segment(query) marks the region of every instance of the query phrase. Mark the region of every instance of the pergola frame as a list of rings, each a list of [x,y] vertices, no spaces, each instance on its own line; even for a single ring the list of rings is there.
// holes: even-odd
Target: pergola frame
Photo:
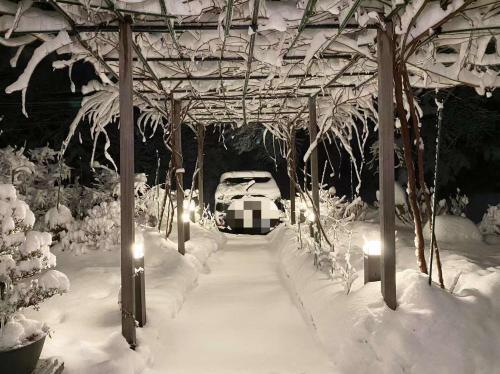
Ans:
[[[184,200],[181,131],[181,113],[183,101],[190,101],[190,112],[187,117],[198,126],[198,189],[203,203],[203,153],[204,124],[235,124],[242,109],[243,123],[276,123],[286,115],[290,126],[307,115],[311,143],[320,141],[321,132],[317,134],[318,122],[316,106],[318,98],[329,98],[332,89],[349,89],[355,92],[373,83],[374,78],[378,78],[378,99],[381,208],[382,272],[382,294],[389,308],[396,309],[394,214],[394,124],[392,79],[394,55],[391,17],[406,5],[399,6],[390,13],[383,30],[379,25],[369,23],[362,27],[352,21],[352,15],[339,22],[331,15],[315,12],[316,0],[308,0],[300,20],[287,28],[297,31],[281,57],[284,66],[291,66],[286,76],[268,74],[271,69],[255,57],[256,39],[260,31],[259,14],[261,0],[254,0],[250,18],[244,21],[233,19],[235,6],[234,1],[227,0],[224,23],[199,21],[188,16],[181,22],[168,12],[164,0],[158,0],[159,12],[139,11],[125,7],[117,7],[114,0],[104,0],[102,4],[84,4],[76,0],[46,0],[68,25],[64,28],[95,61],[95,65],[103,69],[114,84],[119,83],[120,119],[121,236],[122,314],[122,333],[132,347],[136,346],[135,321],[138,314],[138,297],[145,303],[144,287],[134,288],[134,262],[132,256],[134,241],[134,196],[133,191],[134,169],[134,120],[133,115],[134,95],[148,108],[170,120],[177,191],[177,211],[179,252],[185,254],[184,236],[182,220]],[[217,54],[185,55],[178,33],[219,31],[222,27],[223,33],[222,46]],[[363,32],[377,29],[377,56],[365,57],[353,48],[351,53],[329,51],[330,46],[346,32]],[[169,56],[148,55],[141,47],[137,37],[152,33],[169,35],[172,45],[168,47]],[[308,56],[299,44],[306,32],[328,32],[337,30],[337,34],[329,37],[326,44],[312,56]],[[67,9],[74,6],[115,17],[110,21],[88,24],[77,21]],[[315,146],[310,156],[314,208],[319,220],[319,208],[317,150]],[[243,51],[229,51],[227,41],[233,32],[244,32],[252,29]],[[196,75],[188,69],[187,64],[216,62],[219,67],[210,74]],[[116,52],[103,55],[93,47],[89,34],[105,39]],[[58,34],[63,28],[47,29],[29,29],[13,30],[12,36]],[[259,105],[257,110],[249,111],[248,101],[275,101],[282,100],[279,105],[273,104],[276,111],[267,112]],[[324,74],[312,71],[312,66],[321,61],[336,62],[335,71]],[[437,30],[433,35],[469,33],[470,29]],[[195,89],[195,85],[201,82],[217,82],[217,87],[204,90]],[[295,129],[291,129],[293,162],[289,167],[295,168]],[[496,26],[476,27],[474,31],[488,31],[500,29]],[[295,218],[295,193],[291,197],[293,222]],[[239,64],[245,68],[233,73],[231,64]],[[299,105],[289,106],[289,101],[303,99]],[[314,81],[326,77],[329,82],[321,84]],[[346,77],[364,77],[355,83]],[[228,82],[241,85],[228,88],[224,84]],[[302,72],[292,72],[296,66],[301,66]],[[140,17],[140,21],[133,22],[130,16]],[[256,87],[255,82],[264,83],[264,88]],[[356,0],[351,12],[361,3]],[[168,74],[157,74],[163,68]],[[231,105],[235,102],[241,102],[240,106]],[[171,102],[170,110],[164,103]],[[15,14],[3,11],[7,15]]]

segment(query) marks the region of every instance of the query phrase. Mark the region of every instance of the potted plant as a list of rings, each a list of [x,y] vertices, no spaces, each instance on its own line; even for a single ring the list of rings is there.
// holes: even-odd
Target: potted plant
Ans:
[[[44,323],[26,318],[19,312],[25,308],[32,307],[36,309],[43,300],[52,296],[66,292],[69,288],[69,280],[64,274],[52,269],[56,264],[56,257],[49,251],[52,240],[50,233],[31,230],[36,220],[27,203],[18,199],[14,186],[7,184],[0,184],[0,374],[30,374],[35,368],[42,350],[45,338],[49,331],[48,327]]]

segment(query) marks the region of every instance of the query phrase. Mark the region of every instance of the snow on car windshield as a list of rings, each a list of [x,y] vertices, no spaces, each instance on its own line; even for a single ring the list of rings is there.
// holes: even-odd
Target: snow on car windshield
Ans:
[[[264,183],[269,182],[271,178],[269,177],[232,177],[224,180],[224,184],[225,183],[229,185],[233,185],[246,183],[250,181],[255,181],[255,183]]]

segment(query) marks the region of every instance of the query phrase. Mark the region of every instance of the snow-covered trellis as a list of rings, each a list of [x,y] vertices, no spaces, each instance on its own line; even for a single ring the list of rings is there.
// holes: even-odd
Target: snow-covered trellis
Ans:
[[[480,94],[488,94],[500,85],[500,8],[495,0],[459,0],[437,1],[421,0],[384,2],[377,0],[197,0],[186,2],[171,0],[118,1],[114,0],[49,0],[42,2],[0,0],[0,44],[18,49],[12,65],[27,44],[37,43],[37,47],[22,75],[5,90],[10,93],[20,91],[24,100],[31,76],[39,62],[53,51],[65,57],[53,64],[55,69],[70,68],[79,60],[92,63],[100,82],[91,82],[82,90],[85,95],[80,111],[68,131],[66,146],[82,118],[88,118],[94,138],[106,132],[106,125],[119,115],[119,27],[126,17],[132,18],[133,104],[142,112],[138,125],[143,133],[148,125],[154,130],[160,125],[168,132],[171,112],[167,103],[173,98],[178,102],[189,102],[185,122],[206,125],[228,123],[237,126],[258,122],[279,139],[290,139],[290,130],[307,126],[308,104],[313,97],[316,105],[318,132],[306,155],[307,160],[321,139],[334,137],[353,158],[352,139],[363,149],[370,123],[377,123],[379,116],[375,105],[378,94],[376,77],[384,67],[377,63],[377,30],[392,35],[389,52],[395,62],[392,74],[395,85],[395,102],[399,125],[406,140],[411,127],[419,140],[419,109],[412,92],[412,88],[443,88],[459,85],[470,85]],[[421,225],[416,221],[416,242],[419,265],[422,271],[426,270]],[[406,143],[407,168],[413,170],[412,151],[416,153],[421,161],[421,144],[415,152],[410,143]],[[415,194],[417,176],[410,176],[410,198]],[[353,160],[356,177],[360,181],[361,167]],[[392,184],[393,176],[384,179],[384,184]],[[419,187],[425,190],[425,184],[420,178]],[[394,231],[390,223],[385,232]],[[357,130],[362,123],[363,134]]]

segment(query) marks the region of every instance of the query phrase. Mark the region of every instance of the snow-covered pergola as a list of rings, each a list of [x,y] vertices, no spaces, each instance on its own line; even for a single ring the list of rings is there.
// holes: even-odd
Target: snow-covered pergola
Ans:
[[[165,0],[126,1],[104,0],[49,0],[41,2],[0,0],[0,44],[19,49],[11,63],[15,65],[24,46],[34,42],[40,42],[22,75],[5,90],[9,93],[22,91],[23,102],[30,78],[38,63],[50,53],[69,54],[70,58],[54,62],[54,69],[71,68],[78,60],[92,63],[100,80],[91,82],[82,89],[84,97],[80,111],[70,127],[66,146],[82,118],[88,118],[95,136],[105,131],[106,124],[120,116],[120,164],[122,211],[122,317],[123,333],[130,345],[135,345],[135,300],[144,298],[143,294],[135,296],[134,267],[131,250],[134,242],[134,171],[133,106],[142,111],[137,123],[141,128],[162,126],[169,129],[177,178],[178,217],[182,217],[183,176],[180,130],[181,122],[198,127],[198,138],[202,140],[205,126],[213,124],[261,124],[277,137],[288,141],[292,192],[296,187],[294,137],[295,130],[301,126],[309,129],[311,145],[307,155],[311,162],[313,209],[319,211],[318,174],[316,143],[328,133],[338,138],[347,151],[356,123],[372,121],[378,124],[380,148],[381,233],[383,245],[382,292],[389,307],[396,308],[394,214],[394,71],[403,65],[410,87],[443,88],[459,84],[472,86],[482,95],[500,86],[500,7],[498,1],[470,0],[387,2],[375,0],[201,0],[187,1]],[[203,140],[198,147],[200,165],[198,188],[203,189]],[[396,86],[396,103],[406,108],[414,103],[404,99]],[[183,238],[183,225],[179,224],[178,238]],[[183,253],[185,244],[180,240],[179,251]]]

